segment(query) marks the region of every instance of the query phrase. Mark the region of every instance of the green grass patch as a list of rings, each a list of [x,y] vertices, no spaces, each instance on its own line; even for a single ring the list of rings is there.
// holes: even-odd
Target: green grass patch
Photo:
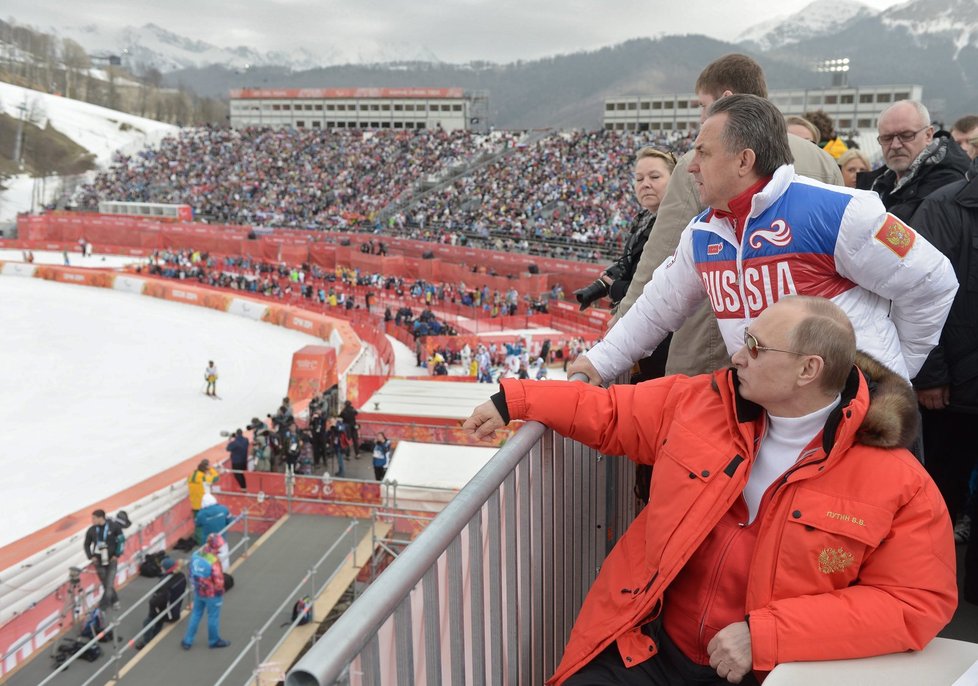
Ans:
[[[18,120],[14,117],[0,113],[0,174],[8,175],[25,172],[35,176],[44,176],[54,174],[69,175],[82,173],[95,168],[95,156],[91,153],[49,125],[42,129],[28,122],[24,122],[21,155],[22,170],[13,162],[18,126]]]

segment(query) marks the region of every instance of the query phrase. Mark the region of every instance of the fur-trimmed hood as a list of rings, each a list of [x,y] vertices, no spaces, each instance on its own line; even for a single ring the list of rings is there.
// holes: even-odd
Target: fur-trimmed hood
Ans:
[[[919,416],[915,392],[908,382],[868,355],[857,351],[856,366],[866,379],[870,395],[870,406],[856,434],[856,440],[865,445],[887,448],[911,446],[917,437],[919,429]],[[853,397],[856,387],[850,388],[858,379],[852,374],[842,394],[844,399]]]

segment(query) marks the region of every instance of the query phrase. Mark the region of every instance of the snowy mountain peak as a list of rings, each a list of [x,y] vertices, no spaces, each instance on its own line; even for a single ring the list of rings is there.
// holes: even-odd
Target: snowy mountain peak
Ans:
[[[881,15],[882,24],[888,28],[904,28],[920,42],[924,42],[930,37],[950,39],[958,51],[970,45],[978,47],[978,3],[973,0],[915,0],[892,8]]]
[[[152,22],[139,27],[128,26],[117,30],[102,29],[94,25],[75,26],[49,29],[57,35],[73,39],[91,54],[122,54],[124,64],[138,72],[152,67],[164,73],[186,68],[220,65],[235,69],[268,66],[282,66],[296,71],[339,64],[366,64],[415,61],[436,62],[440,61],[432,52],[423,46],[407,43],[375,43],[353,40],[347,37],[322,43],[315,51],[300,47],[286,51],[282,50],[263,52],[247,46],[223,47],[179,35]]]
[[[777,18],[760,23],[748,29],[738,37],[738,42],[755,44],[761,51],[781,48],[822,35],[829,34],[852,22],[878,14],[875,10],[856,0],[815,0],[801,10],[789,16]]]

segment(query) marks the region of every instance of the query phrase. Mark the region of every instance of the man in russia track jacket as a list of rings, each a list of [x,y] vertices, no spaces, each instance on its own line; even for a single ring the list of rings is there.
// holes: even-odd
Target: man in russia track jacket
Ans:
[[[915,231],[885,209],[877,194],[828,185],[794,174],[783,116],[772,103],[754,95],[735,94],[713,102],[698,136],[690,169],[707,210],[692,220],[683,233],[675,255],[658,267],[637,302],[599,343],[567,371],[585,373],[593,383],[612,379],[650,352],[707,298],[715,314],[729,354],[741,346],[743,330],[766,308],[786,295],[799,294],[827,297],[841,307],[853,322],[859,347],[905,378],[914,377],[938,339],[958,286],[950,262]]]
[[[484,439],[511,419],[536,420],[607,455],[622,455],[653,468],[649,501],[607,557],[580,610],[561,661],[549,682],[569,686],[608,684],[666,686],[735,683],[754,684],[779,663],[856,658],[921,649],[947,624],[956,606],[955,554],[950,521],[941,495],[924,469],[904,447],[917,434],[916,398],[908,382],[869,357],[857,354],[854,331],[845,313],[828,299],[795,295],[768,307],[742,331],[732,368],[692,377],[676,375],[635,385],[618,385],[605,389],[581,383],[503,380],[501,392],[475,410],[462,427]]]

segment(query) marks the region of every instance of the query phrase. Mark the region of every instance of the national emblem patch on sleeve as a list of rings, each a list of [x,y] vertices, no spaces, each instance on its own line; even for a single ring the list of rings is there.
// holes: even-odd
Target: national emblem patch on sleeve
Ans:
[[[884,222],[875,235],[876,239],[893,252],[901,259],[905,258],[913,246],[916,238],[916,232],[894,215],[887,213]]]

